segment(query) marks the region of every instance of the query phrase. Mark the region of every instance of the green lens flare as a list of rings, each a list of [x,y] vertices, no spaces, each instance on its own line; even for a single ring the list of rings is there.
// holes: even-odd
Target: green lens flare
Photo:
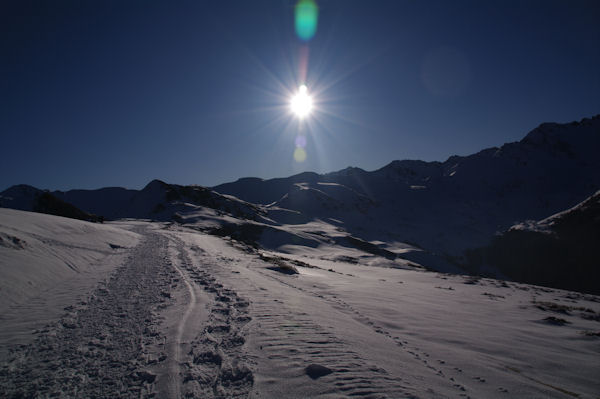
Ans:
[[[305,161],[307,157],[307,153],[306,152],[303,148],[299,147],[298,146],[295,150],[293,155],[296,162],[301,163]]]
[[[295,7],[295,28],[297,36],[304,41],[308,41],[315,35],[317,28],[318,12],[318,8],[314,0],[300,0]]]

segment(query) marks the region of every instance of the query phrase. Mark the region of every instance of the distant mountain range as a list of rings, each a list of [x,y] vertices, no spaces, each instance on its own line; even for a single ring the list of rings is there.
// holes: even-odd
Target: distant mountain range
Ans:
[[[466,248],[485,244],[498,232],[503,231],[519,221],[530,219],[541,219],[573,206],[600,189],[600,115],[593,118],[567,124],[545,123],[532,131],[521,141],[483,150],[470,156],[453,156],[444,162],[395,161],[376,171],[368,172],[358,168],[350,168],[327,174],[304,173],[286,178],[266,180],[247,178],[213,187],[215,191],[233,196],[254,203],[271,204],[298,211],[308,218],[333,218],[344,222],[342,227],[366,239],[388,241],[392,240],[413,242],[428,250],[460,258]]]
[[[149,219],[165,221],[171,220],[178,212],[182,213],[198,207],[205,207],[219,210],[240,218],[254,218],[260,211],[261,207],[227,196],[222,195],[204,187],[198,186],[185,186],[170,184],[157,180],[153,180],[141,190],[134,190],[115,187],[104,188],[95,190],[72,190],[65,192],[59,191],[49,192],[25,185],[16,185],[0,193],[0,207],[47,213],[91,221],[110,220],[125,218]],[[52,198],[52,202],[64,204],[53,211],[44,211],[39,202],[44,198]],[[74,216],[64,210],[70,206],[82,213]]]
[[[470,156],[453,156],[444,162],[395,161],[375,171],[350,168],[326,174],[304,173],[285,178],[270,179],[248,178],[210,188],[174,185],[155,180],[141,190],[106,188],[96,190],[44,191],[25,185],[14,186],[0,193],[0,206],[55,214],[87,220],[138,218],[181,222],[196,222],[207,214],[198,211],[209,208],[211,215],[221,215],[217,223],[222,234],[235,235],[261,245],[261,237],[267,231],[287,232],[276,241],[281,246],[288,239],[308,245],[320,245],[317,235],[299,237],[296,233],[316,219],[345,235],[344,245],[353,245],[389,257],[400,256],[439,270],[476,270],[503,274],[518,280],[531,280],[528,273],[516,272],[506,265],[509,260],[490,255],[497,248],[513,248],[514,224],[528,220],[541,220],[575,206],[600,190],[600,115],[567,124],[544,123],[525,136],[521,141],[486,149]],[[396,243],[406,243],[416,249],[399,255],[392,250]],[[519,266],[519,270],[534,269],[538,272],[544,266],[533,261]],[[593,236],[585,243],[599,245],[598,236]]]

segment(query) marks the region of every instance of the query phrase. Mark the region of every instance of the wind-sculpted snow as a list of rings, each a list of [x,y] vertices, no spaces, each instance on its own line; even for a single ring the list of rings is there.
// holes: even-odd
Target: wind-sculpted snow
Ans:
[[[563,397],[564,391],[588,398],[598,387],[592,375],[599,365],[593,335],[597,329],[598,298],[499,281],[428,273],[411,270],[375,268],[324,259],[327,250],[317,257],[317,249],[299,254],[257,251],[229,238],[230,248],[220,239],[186,233],[185,227],[179,227],[181,236],[187,247],[203,249],[190,252],[190,258],[212,263],[211,274],[239,295],[249,299],[248,314],[251,319],[244,328],[245,347],[254,381],[249,397],[367,397],[374,398],[391,397],[505,397],[509,395],[524,397]],[[568,315],[561,313],[567,323],[558,327],[549,318],[554,309],[562,309],[560,303],[573,301]],[[299,274],[285,274],[274,269],[287,263],[294,266]],[[332,371],[314,378],[312,370],[322,368]],[[215,361],[214,350],[203,357],[209,362]],[[570,353],[562,352],[566,345],[570,347]],[[549,346],[561,352],[549,351]]]
[[[64,292],[75,290],[69,284],[82,279],[93,281],[102,277],[101,273],[111,270],[118,259],[127,248],[135,246],[140,236],[132,232],[110,226],[86,222],[54,216],[0,208],[0,265],[4,266],[0,271],[0,310],[6,312],[7,306],[30,300],[42,292],[46,293],[44,300],[51,300],[60,288]]]

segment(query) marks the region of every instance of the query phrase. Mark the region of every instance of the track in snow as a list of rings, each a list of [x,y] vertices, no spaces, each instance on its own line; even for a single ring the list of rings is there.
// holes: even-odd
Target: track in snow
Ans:
[[[186,303],[181,303],[179,307],[169,307],[164,311],[170,313],[177,312],[180,306],[185,308],[181,315],[175,314],[176,320],[175,333],[165,337],[165,349],[168,353],[166,361],[166,367],[159,365],[157,368],[158,377],[155,389],[160,397],[171,398],[177,399],[181,396],[182,376],[181,367],[185,359],[182,353],[182,349],[186,342],[186,338],[190,335],[190,328],[194,328],[188,322],[191,316],[194,315],[197,322],[203,320],[202,311],[199,306],[195,288],[186,273],[177,265],[178,261],[183,255],[183,249],[178,243],[171,239],[171,243],[175,244],[175,248],[170,248],[176,252],[172,252],[170,257],[166,261],[177,273],[185,288],[185,292],[181,295],[177,295],[175,302],[182,300]]]
[[[406,398],[415,397],[415,391],[409,382],[396,373],[392,373],[356,351],[354,345],[340,336],[338,327],[317,317],[311,305],[326,300],[291,283],[295,279],[265,268],[272,265],[252,256],[246,256],[236,250],[221,252],[213,249],[210,254],[202,251],[192,254],[196,262],[204,263],[210,269],[212,277],[237,290],[236,296],[242,295],[252,300],[246,315],[250,319],[244,337],[250,341],[248,347],[250,354],[249,363],[258,379],[250,393],[251,398],[278,397],[315,397]],[[308,378],[306,369],[311,363],[326,367],[333,372],[314,380]],[[210,351],[205,357],[208,361],[213,358]]]
[[[148,371],[149,358],[147,349],[161,339],[154,317],[154,311],[165,305],[166,297],[175,276],[175,270],[165,267],[163,260],[166,256],[167,238],[155,233],[146,233],[144,239],[132,252],[128,260],[116,270],[107,282],[99,284],[88,300],[66,308],[66,313],[59,322],[48,326],[39,332],[34,343],[19,347],[12,351],[7,362],[0,367],[0,389],[5,397],[112,397],[129,398],[154,397],[151,386],[156,376]]]
[[[182,390],[184,397],[207,398],[237,398],[246,397],[250,394],[254,381],[254,375],[248,365],[248,361],[242,348],[245,342],[243,328],[251,319],[248,315],[249,302],[234,291],[226,287],[215,279],[212,262],[193,262],[182,242],[178,240],[178,246],[181,257],[181,270],[193,283],[202,287],[212,298],[210,312],[205,326],[196,336],[192,342],[185,367]]]

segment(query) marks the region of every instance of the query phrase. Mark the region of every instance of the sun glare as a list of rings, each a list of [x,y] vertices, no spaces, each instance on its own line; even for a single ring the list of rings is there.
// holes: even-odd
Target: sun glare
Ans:
[[[292,98],[290,102],[291,110],[295,114],[300,118],[304,118],[310,114],[313,105],[311,96],[308,94],[308,90],[306,85],[300,85],[298,92]]]

